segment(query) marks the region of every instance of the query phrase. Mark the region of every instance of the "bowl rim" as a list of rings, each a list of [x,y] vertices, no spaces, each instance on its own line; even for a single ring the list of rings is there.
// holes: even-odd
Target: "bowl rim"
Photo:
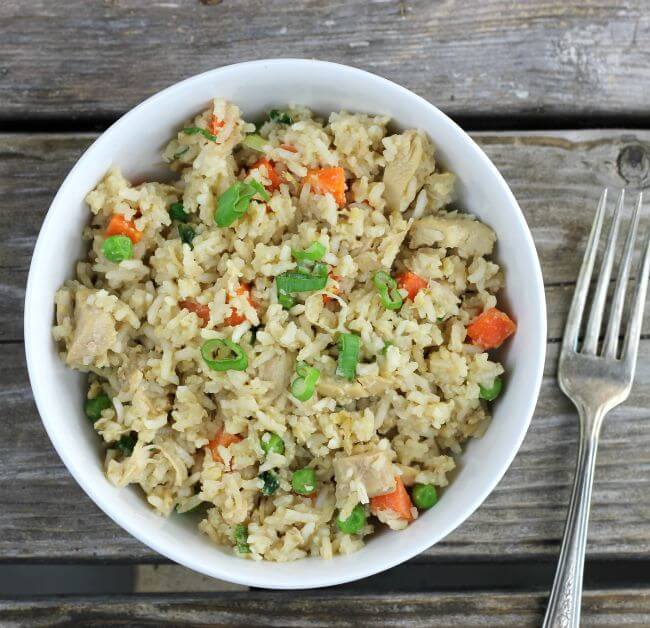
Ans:
[[[466,521],[494,490],[518,453],[529,427],[540,392],[546,353],[547,319],[543,278],[539,259],[533,238],[517,200],[502,175],[478,144],[458,125],[436,106],[412,91],[379,75],[348,65],[314,59],[282,57],[247,61],[214,68],[179,81],[155,93],[125,113],[96,138],[77,160],[63,181],[51,202],[39,232],[30,263],[24,305],[24,341],[28,375],[39,415],[53,446],[69,472],[88,497],[114,522],[149,548],[179,564],[209,576],[244,585],[274,589],[297,589],[326,587],[353,581],[379,573],[414,557],[441,540]],[[188,559],[181,549],[150,537],[146,530],[138,529],[120,512],[121,508],[112,504],[96,493],[94,486],[80,473],[76,473],[74,464],[66,452],[64,439],[47,419],[48,412],[40,393],[35,364],[38,349],[30,340],[30,328],[37,323],[31,304],[37,291],[36,271],[47,252],[42,245],[45,231],[54,215],[50,210],[73,182],[81,163],[90,158],[102,145],[110,140],[113,130],[125,125],[140,109],[150,106],[177,90],[210,77],[217,79],[220,74],[260,65],[269,66],[294,64],[306,67],[325,67],[366,80],[370,80],[400,92],[403,97],[418,100],[433,114],[454,128],[459,140],[471,144],[477,156],[516,211],[515,215],[526,241],[526,246],[532,253],[531,284],[540,307],[539,313],[534,384],[525,409],[526,420],[519,423],[519,430],[513,442],[517,443],[503,459],[500,469],[482,492],[466,505],[455,521],[443,526],[424,541],[413,541],[404,555],[373,566],[358,566],[353,575],[324,578],[317,583],[302,584],[298,581],[289,585],[277,582],[260,570],[253,577],[241,576],[213,562],[210,568]]]

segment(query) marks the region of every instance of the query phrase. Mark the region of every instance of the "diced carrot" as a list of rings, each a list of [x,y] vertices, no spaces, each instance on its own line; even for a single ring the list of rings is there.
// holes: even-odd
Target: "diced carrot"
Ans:
[[[344,206],[346,201],[345,194],[346,187],[344,169],[340,167],[327,167],[325,168],[309,170],[307,174],[303,179],[303,184],[309,183],[313,191],[320,194],[331,193],[339,207]]]
[[[297,153],[298,151],[298,149],[292,145],[288,144],[281,144],[280,147],[281,148],[285,150],[293,153]]]
[[[373,497],[370,500],[370,506],[371,510],[375,515],[377,511],[389,510],[395,512],[399,517],[409,521],[413,519],[411,511],[413,504],[400,476],[395,476],[396,486],[394,491],[390,493]]]
[[[201,304],[196,301],[192,299],[187,299],[179,302],[179,306],[184,309],[188,310],[196,314],[202,321],[202,328],[208,325],[210,317],[210,311],[208,305]]]
[[[336,295],[340,295],[340,289],[337,285],[326,288],[331,292]],[[324,305],[333,300],[333,298],[327,294],[322,295]],[[339,276],[335,275],[330,272],[329,277],[338,283],[342,278]]]
[[[399,289],[404,289],[408,292],[408,296],[412,301],[419,291],[427,287],[429,281],[410,271],[406,271],[396,277]]]
[[[135,244],[141,240],[142,232],[137,229],[133,221],[127,219],[121,214],[113,214],[110,219],[106,229],[106,236],[121,235],[128,236],[132,241]]]
[[[515,332],[516,328],[516,324],[503,312],[495,308],[490,308],[474,319],[467,328],[467,334],[474,344],[484,349],[491,349],[499,347],[505,340]]]
[[[233,326],[239,325],[246,320],[245,316],[240,313],[236,308],[232,308],[229,316],[224,321],[226,325]],[[250,294],[251,289],[250,285],[246,283],[242,283],[236,290],[236,294],[238,297],[247,293],[250,306],[257,307]],[[230,302],[230,296],[228,296],[226,301]]]
[[[209,129],[212,134],[215,135],[218,133],[219,129],[225,125],[225,122],[213,114],[211,117],[209,125]]]
[[[210,450],[214,460],[223,462],[218,452],[218,446],[228,447],[243,440],[241,436],[227,433],[221,428],[214,438],[208,443],[208,447]]]
[[[266,171],[266,176],[270,181],[270,185],[266,186],[272,190],[275,190],[279,188],[281,181],[281,179],[272,162],[266,157],[262,157],[250,167],[253,169],[263,167]]]

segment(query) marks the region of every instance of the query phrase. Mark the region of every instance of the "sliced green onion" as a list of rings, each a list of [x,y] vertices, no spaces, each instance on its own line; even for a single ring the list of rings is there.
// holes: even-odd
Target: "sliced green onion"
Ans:
[[[237,551],[240,553],[250,553],[250,547],[247,542],[248,538],[248,527],[244,524],[237,524],[234,529],[234,538],[236,543]]]
[[[173,160],[177,160],[189,151],[190,146],[186,146],[186,147],[176,153],[173,154]]]
[[[292,477],[292,487],[295,492],[302,495],[310,495],[314,493],[316,489],[317,483],[316,473],[313,469],[305,468],[293,472]]]
[[[267,496],[272,495],[279,487],[279,481],[276,476],[276,475],[269,471],[266,471],[259,475],[259,478],[265,483],[261,490],[263,494]]]
[[[137,441],[135,437],[131,434],[127,434],[122,436],[116,443],[115,448],[122,452],[123,455],[127,457],[131,455]]]
[[[178,228],[179,236],[182,242],[186,243],[192,247],[192,242],[196,234],[194,229],[192,226],[183,224],[178,224]]]
[[[303,251],[295,249],[292,249],[293,258],[299,261],[320,261],[325,255],[327,251],[326,247],[321,242],[314,241]]]
[[[208,140],[216,142],[217,138],[216,136],[212,134],[208,131],[204,129],[195,126],[193,127],[187,127],[182,129],[182,132],[188,135],[193,135],[200,134]]]
[[[247,211],[251,200],[254,195],[259,194],[266,202],[270,198],[263,186],[257,180],[252,180],[248,183],[238,181],[225,191],[217,200],[217,208],[215,212],[215,221],[218,227],[224,228],[229,226],[242,217]]]
[[[84,408],[86,416],[94,422],[100,419],[103,410],[111,407],[112,403],[111,399],[104,392],[95,397],[86,401]]]
[[[296,302],[294,298],[289,294],[282,292],[278,289],[277,298],[278,302],[285,310],[289,310],[294,306]]]
[[[345,534],[351,535],[360,533],[366,525],[366,514],[365,510],[361,504],[357,504],[352,511],[349,517],[343,520],[339,518],[336,519],[337,527]]]
[[[257,134],[248,134],[244,139],[242,143],[247,147],[260,152],[265,152],[264,150],[265,146],[269,145],[270,141]]]
[[[438,498],[435,486],[431,484],[414,484],[412,491],[413,502],[418,509],[423,510],[429,509],[437,503]]]
[[[329,268],[327,264],[320,262],[316,262],[313,267],[312,274],[318,277],[327,279],[329,272]]]
[[[284,442],[280,436],[274,432],[265,432],[260,439],[260,443],[263,450],[266,454],[273,453],[283,454],[285,450]]]
[[[184,207],[182,202],[177,202],[170,205],[169,212],[172,219],[183,223],[187,223],[190,218],[190,214],[184,211]]]
[[[501,377],[495,377],[494,381],[490,387],[485,387],[479,384],[479,398],[483,399],[487,401],[492,401],[498,397],[501,392],[503,384]]]
[[[384,345],[381,352],[383,354],[381,355],[386,355],[387,351],[390,346],[394,346],[394,343],[390,341],[384,341]]]
[[[291,125],[294,123],[293,119],[288,112],[275,109],[269,110],[268,116],[269,120],[277,122],[284,124]]]
[[[271,200],[266,190],[260,182],[255,179],[251,179],[248,183],[244,183],[244,186],[248,186],[248,188],[253,188],[254,192],[249,189],[245,189],[245,193],[248,195],[249,193],[252,197],[256,191],[265,201]]]
[[[403,304],[403,299],[398,289],[396,280],[391,275],[384,271],[377,271],[373,278],[373,282],[379,294],[382,305],[387,309],[392,310],[397,310],[401,308]]]
[[[296,363],[296,372],[298,376],[291,382],[291,394],[297,399],[301,401],[307,401],[312,397],[315,391],[315,386],[320,377],[320,370],[310,366],[303,362]]]
[[[326,273],[324,276],[312,274],[308,274],[292,271],[288,271],[276,277],[276,284],[278,292],[278,298],[282,294],[287,294],[303,292],[309,292],[318,290],[322,290],[326,286],[328,277]]]
[[[109,261],[117,263],[130,259],[133,254],[133,244],[131,240],[128,236],[120,235],[114,235],[106,238],[102,246],[102,250],[104,255]]]
[[[248,367],[248,360],[247,355],[243,348],[238,344],[228,339],[213,339],[205,342],[201,348],[201,354],[208,367],[215,371],[226,371],[230,370],[243,371]],[[218,349],[228,348],[235,356],[221,359],[213,359],[214,354]]]
[[[360,347],[360,338],[358,335],[349,333],[342,333],[339,338],[338,344],[339,352],[336,374],[349,380],[352,381],[356,374],[356,370],[359,359]]]

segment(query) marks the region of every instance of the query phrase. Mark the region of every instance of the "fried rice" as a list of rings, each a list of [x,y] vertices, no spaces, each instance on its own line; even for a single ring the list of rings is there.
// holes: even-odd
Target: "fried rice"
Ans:
[[[90,244],[87,257],[76,265],[76,277],[57,290],[54,335],[66,365],[89,374],[86,410],[105,446],[105,474],[115,486],[137,485],[151,507],[164,516],[191,517],[213,541],[248,559],[286,561],[310,555],[325,558],[356,551],[378,526],[403,529],[435,501],[436,492],[448,485],[464,442],[483,433],[489,422],[489,404],[504,368],[487,355],[491,345],[470,327],[486,313],[494,312],[504,275],[490,258],[496,239],[494,231],[454,205],[454,175],[437,166],[432,141],[420,130],[395,131],[386,116],[339,112],[324,120],[301,106],[272,111],[258,127],[244,120],[237,105],[219,98],[182,128],[162,153],[175,177],[174,183],[130,182],[114,166],[87,196],[91,220],[80,235]],[[416,488],[423,485],[433,499],[417,499]]]

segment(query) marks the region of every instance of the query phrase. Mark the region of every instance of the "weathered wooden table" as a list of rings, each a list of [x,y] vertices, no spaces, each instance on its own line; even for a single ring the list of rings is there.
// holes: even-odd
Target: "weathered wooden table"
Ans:
[[[380,576],[343,587],[306,593],[239,591],[170,593],[168,587],[130,594],[92,596],[20,598],[0,592],[0,626],[152,625],[357,625],[532,626],[540,624],[559,546],[573,472],[578,427],[573,408],[559,391],[555,377],[558,343],[595,203],[603,186],[650,188],[650,4],[649,0],[441,1],[236,2],[228,0],[4,0],[0,5],[0,284],[1,420],[0,425],[0,565],[29,564],[140,565],[165,561],[114,525],[78,488],[50,446],[33,403],[23,353],[22,311],[26,276],[34,243],[49,203],[69,168],[102,129],[146,96],[186,76],[229,63],[268,56],[316,57],[355,65],[393,79],[429,99],[470,130],[510,183],[532,230],[543,266],[549,314],[547,363],[541,394],[528,436],[507,475],[482,507],[448,538],[409,563]],[[597,470],[589,538],[583,620],[585,625],[650,625],[650,336],[643,336],[636,385],[628,402],[605,425]],[[650,331],[650,313],[643,331]]]

